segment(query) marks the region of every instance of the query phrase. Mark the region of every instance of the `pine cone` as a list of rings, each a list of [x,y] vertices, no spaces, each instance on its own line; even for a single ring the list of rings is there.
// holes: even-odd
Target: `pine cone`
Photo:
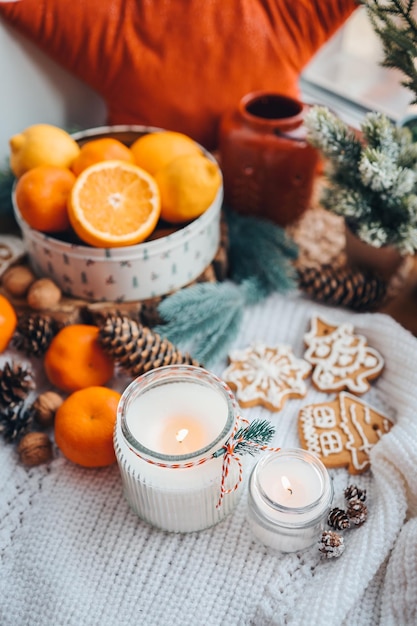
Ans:
[[[361,501],[364,502],[366,501],[366,489],[362,489],[353,484],[351,485],[350,485],[345,489],[344,494],[346,501],[354,500],[356,499]]]
[[[26,434],[32,427],[34,416],[34,412],[32,407],[26,407],[22,402],[22,404],[9,407],[4,412],[0,413],[0,432],[3,436],[6,442],[11,443],[18,440]]]
[[[344,540],[342,536],[332,531],[323,531],[321,538],[319,542],[319,551],[327,558],[333,558],[341,556],[345,549]]]
[[[368,510],[366,505],[362,501],[358,499],[353,499],[355,500],[350,500],[348,506],[347,510],[347,514],[351,522],[357,526],[364,524],[367,519]]]
[[[104,349],[118,364],[122,369],[132,377],[137,377],[155,368],[173,364],[188,364],[197,366],[201,365],[188,354],[183,354],[171,343],[150,329],[123,315],[109,315],[99,328],[99,341]]]
[[[337,507],[335,507],[329,512],[327,521],[329,525],[337,530],[344,530],[350,527],[350,521],[347,513],[343,510]]]
[[[33,356],[38,357],[43,356],[49,346],[50,342],[57,333],[61,326],[53,317],[39,314],[30,313],[20,317],[13,339],[13,344],[18,350],[22,350],[29,356]]]
[[[385,299],[387,291],[387,283],[374,274],[344,266],[336,267],[327,264],[320,267],[298,267],[299,288],[316,301],[332,305],[340,305],[358,311],[368,311],[376,309]]]
[[[6,363],[0,373],[0,408],[8,409],[22,403],[30,391],[35,388],[32,371],[26,367],[13,363]]]

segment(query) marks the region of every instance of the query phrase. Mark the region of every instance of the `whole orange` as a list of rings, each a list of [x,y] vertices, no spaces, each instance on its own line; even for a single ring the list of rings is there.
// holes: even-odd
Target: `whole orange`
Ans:
[[[187,154],[200,155],[202,151],[198,144],[188,136],[179,132],[166,130],[153,132],[140,136],[130,147],[137,165],[141,167],[152,175],[155,175],[159,170],[167,165],[177,157]]]
[[[114,463],[116,459],[113,444],[113,434],[116,418],[118,405],[121,394],[111,389],[101,386],[91,386],[74,392],[64,400],[56,412],[54,426],[55,442],[67,459],[84,467],[102,467]]]
[[[17,316],[14,308],[7,298],[0,294],[0,353],[5,351],[14,333],[17,323]]]
[[[134,163],[134,155],[128,147],[120,141],[114,138],[99,138],[88,141],[81,146],[79,154],[73,162],[71,168],[75,175],[77,176],[88,167],[102,161],[111,160],[122,160],[130,163]]]
[[[24,220],[34,229],[47,233],[61,232],[67,230],[70,225],[68,216],[67,205],[69,194],[76,179],[74,174],[69,169],[57,166],[41,165],[29,170],[18,179],[15,190],[15,197],[18,208]]]
[[[109,381],[113,375],[114,369],[114,363],[101,346],[98,338],[99,328],[93,325],[79,324],[72,324],[61,329],[52,340],[44,356],[44,370],[50,382],[56,387],[63,391],[70,392],[92,386],[103,385]]]

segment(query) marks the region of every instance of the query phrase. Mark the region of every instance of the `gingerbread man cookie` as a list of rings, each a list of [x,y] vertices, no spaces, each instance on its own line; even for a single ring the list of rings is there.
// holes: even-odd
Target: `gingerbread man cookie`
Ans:
[[[352,324],[346,323],[338,326],[330,324],[318,317],[313,317],[311,324],[311,329],[305,334],[304,338],[307,348],[303,357],[314,367],[312,375],[312,381],[316,388],[325,392],[334,392],[346,390],[361,396],[370,389],[369,382],[380,375],[384,367],[384,360],[378,352],[367,344],[365,337],[355,334]]]
[[[237,400],[242,408],[247,408],[260,405],[271,411],[279,411],[288,398],[301,398],[306,395],[307,389],[304,380],[310,373],[311,367],[305,360],[295,358],[291,348],[287,346],[268,347],[260,342],[246,349],[233,351],[229,356],[230,363],[222,377],[235,393]]]
[[[392,423],[389,418],[372,408],[357,397],[346,392],[341,392],[334,401],[325,402],[306,406],[300,411],[298,420],[300,441],[303,448],[317,455],[327,467],[332,468],[347,467],[350,474],[360,474],[370,467],[369,452],[379,439],[392,428]]]

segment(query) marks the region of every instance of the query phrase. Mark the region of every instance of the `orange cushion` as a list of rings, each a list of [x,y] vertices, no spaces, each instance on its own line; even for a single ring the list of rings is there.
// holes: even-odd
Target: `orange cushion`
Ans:
[[[293,96],[298,94],[297,83],[301,70],[314,54],[352,12],[357,5],[355,0],[190,0],[186,3],[176,0],[21,0],[17,2],[0,3],[0,15],[31,39],[52,58],[88,84],[104,98],[108,108],[108,123],[113,124],[146,124],[184,132],[210,149],[216,146],[219,116],[227,109],[235,106],[243,95],[254,90],[266,89]]]

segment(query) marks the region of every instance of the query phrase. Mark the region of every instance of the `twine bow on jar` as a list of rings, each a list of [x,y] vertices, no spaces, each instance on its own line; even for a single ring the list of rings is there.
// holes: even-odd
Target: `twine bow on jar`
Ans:
[[[224,495],[231,493],[237,489],[242,480],[243,473],[243,469],[240,457],[236,452],[243,454],[247,453],[253,455],[258,451],[262,451],[266,450],[271,451],[278,452],[281,448],[271,448],[267,444],[272,438],[275,431],[272,425],[265,420],[255,420],[251,423],[239,416],[237,420],[232,434],[223,447],[212,455],[213,458],[223,455],[222,473],[220,491],[220,496],[216,508],[221,506]],[[238,466],[238,478],[232,488],[226,488],[225,485],[232,460],[236,462]],[[242,427],[239,422],[244,422],[248,426]]]

